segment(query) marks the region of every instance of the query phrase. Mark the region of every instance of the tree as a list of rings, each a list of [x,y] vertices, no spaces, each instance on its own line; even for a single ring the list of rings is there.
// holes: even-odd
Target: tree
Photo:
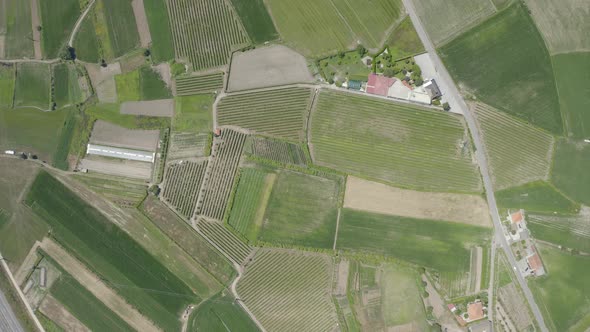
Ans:
[[[414,82],[416,86],[420,86],[424,83],[422,79],[421,78],[418,78],[414,79]]]
[[[356,49],[356,50],[360,57],[363,57],[367,52],[367,51],[364,47],[364,46],[359,44]]]
[[[450,105],[446,102],[444,103],[443,104],[443,108],[445,111],[449,111],[451,109]]]
[[[386,68],[383,72],[383,75],[387,77],[391,77],[395,76],[395,74],[394,70],[390,68]]]
[[[36,28],[36,30],[40,32],[41,31],[43,30],[42,26],[40,25],[39,24]]]
[[[423,295],[424,298],[428,298],[429,296],[429,294],[426,290],[425,292],[424,290]]]
[[[344,59],[345,53],[343,51],[339,51],[337,55],[338,55],[338,57],[342,59],[343,57]]]
[[[67,46],[60,52],[60,58],[67,61],[68,60],[75,60],[76,58],[76,53],[75,48]]]
[[[145,49],[143,54],[144,54],[145,57],[149,57],[151,54],[151,52],[149,48],[147,49]]]
[[[155,196],[158,196],[160,194],[160,190],[162,190],[158,187],[160,186],[154,184],[154,185],[151,186],[148,191]]]
[[[20,158],[24,160],[28,159],[28,157],[25,153],[21,153],[20,156]]]

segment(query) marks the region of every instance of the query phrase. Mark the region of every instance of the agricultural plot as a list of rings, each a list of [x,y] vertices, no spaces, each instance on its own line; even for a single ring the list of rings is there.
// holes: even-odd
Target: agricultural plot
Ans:
[[[155,70],[148,66],[143,66],[138,69],[127,73],[116,75],[115,78],[117,89],[117,93],[119,102],[134,101],[145,100],[143,101],[165,99],[172,97],[171,93],[160,75]]]
[[[413,2],[417,12],[431,39],[435,44],[439,45],[449,41],[456,37],[473,26],[481,22],[490,16],[494,14],[496,10],[492,2],[488,0],[463,0],[448,2],[441,2],[436,0],[414,1]]]
[[[404,260],[423,266],[435,269],[441,272],[454,272],[459,271],[469,266],[471,254],[470,253],[469,246],[483,245],[491,234],[490,230],[486,228],[437,220],[419,219],[384,215],[353,210],[345,208],[341,214],[337,244],[337,248],[392,256]]]
[[[163,117],[174,117],[174,111],[175,101],[172,99],[159,99],[157,100],[135,101],[125,102],[120,105],[120,114],[126,114],[140,116]]]
[[[587,171],[590,166],[590,144],[578,142],[571,142],[564,139],[558,141],[553,163],[551,174],[551,182],[562,192],[568,197],[578,202],[586,205],[590,205],[590,186],[586,185],[590,182],[590,173]]]
[[[260,133],[295,141],[304,141],[306,123],[313,91],[311,89],[295,87],[239,94],[227,96],[220,100],[217,108],[219,125],[233,125],[241,127]]]
[[[33,33],[32,28],[31,1],[14,1],[4,0],[0,3],[2,6],[2,14],[0,18],[0,39],[2,43],[1,49],[5,51],[0,55],[3,58],[11,59],[20,58],[32,58],[34,54],[32,37]]]
[[[14,105],[15,108],[22,107],[32,107],[41,110],[47,110],[50,108],[51,94],[51,76],[50,65],[43,63],[25,63],[18,64],[17,69],[17,73],[15,86]]]
[[[582,139],[590,137],[590,115],[587,111],[590,107],[590,94],[586,93],[577,93],[577,87],[583,82],[587,82],[590,78],[590,52],[585,53],[579,53],[559,54],[552,57],[561,111],[567,131],[568,136],[578,139]]]
[[[179,160],[191,158],[208,156],[212,139],[212,134],[179,133],[171,133],[170,146],[168,150],[167,159],[171,161],[174,160]]]
[[[395,60],[414,55],[424,52],[424,47],[417,33],[409,16],[407,16],[393,31],[389,36],[386,43],[388,47],[388,51],[394,61]]]
[[[468,93],[476,95],[481,101],[498,109],[521,118],[532,124],[556,134],[561,134],[563,130],[558,98],[550,58],[542,38],[529,15],[521,3],[515,3],[509,8],[457,38],[438,50],[449,71],[462,89]]]
[[[477,121],[481,131],[496,190],[500,190],[538,180],[544,180],[548,178],[554,143],[554,138],[546,132],[512,117],[485,104],[477,103],[474,107]]]
[[[590,308],[587,304],[590,300],[590,286],[586,278],[581,277],[590,274],[590,257],[573,255],[549,246],[538,245],[545,266],[549,272],[547,276],[529,281],[529,285],[550,329],[554,331],[565,331],[569,330],[582,331],[590,327]]]
[[[159,130],[133,130],[118,126],[102,120],[98,120],[94,124],[89,142],[92,144],[148,151],[154,152],[157,148],[159,140],[160,132]]]
[[[150,50],[153,61],[157,63],[170,60],[174,58],[174,47],[168,14],[165,0],[143,0],[145,10],[148,22],[152,42]]]
[[[82,90],[79,83],[77,69],[71,65],[63,63],[55,65],[53,68],[54,100],[58,108],[81,102],[83,98]]]
[[[322,91],[312,116],[311,125],[312,134],[310,151],[316,163],[363,177],[367,177],[388,182],[400,187],[432,191],[481,192],[481,185],[478,171],[472,159],[469,137],[460,118],[447,113],[433,111],[406,104],[401,104],[365,97],[329,91]]]
[[[225,227],[222,223],[213,221],[207,221],[203,219],[200,219],[197,224],[197,228],[224,253],[225,253],[230,260],[234,263],[240,265],[245,262],[248,256],[250,256],[252,252],[252,248],[244,243],[238,237]]]
[[[6,64],[0,63],[0,108],[12,108],[14,93],[15,84],[16,66],[11,64]]]
[[[230,0],[240,18],[243,25],[253,43],[258,44],[277,39],[279,37],[272,20],[266,8],[263,0]]]
[[[300,145],[279,140],[256,136],[250,136],[247,140],[244,149],[244,153],[255,157],[270,160],[282,164],[288,164],[302,166],[306,166],[310,161],[303,147]]]
[[[95,28],[93,19],[91,18],[92,13],[89,13],[82,23],[77,33],[73,42],[73,46],[76,51],[76,55],[77,59],[88,62],[93,63],[98,63],[101,58],[99,50],[99,41],[95,32]]]
[[[264,216],[272,188],[276,179],[276,174],[255,168],[243,168],[240,173],[239,181],[229,215],[228,224],[251,243],[256,243],[259,231],[263,223]]]
[[[126,288],[118,288],[117,292],[141,312],[165,329],[180,329],[179,313],[187,307],[188,303],[193,303],[199,299],[178,277],[173,274],[121,229],[117,228],[104,216],[81,199],[48,173],[42,172],[37,176],[25,201],[28,206],[50,224],[53,230],[53,236],[68,250],[92,270],[111,283],[131,286]],[[146,292],[141,289],[151,289],[156,292]]]
[[[114,125],[129,129],[141,129],[148,130],[163,129],[169,127],[171,122],[169,118],[163,117],[137,116],[120,113],[120,106],[117,104],[98,104],[88,107],[85,111],[85,113],[94,119],[108,122]]]
[[[153,196],[148,196],[144,201],[141,207],[142,212],[165,234],[172,239],[196,261],[223,285],[228,285],[231,281],[236,273],[230,261],[208,243],[206,239],[189,226],[186,222],[182,220],[162,202]]]
[[[212,74],[200,76],[187,76],[176,78],[176,96],[184,96],[188,95],[205,93],[209,93],[221,90],[223,87],[223,80],[224,74],[221,72]]]
[[[172,121],[172,132],[204,133],[210,133],[213,127],[212,112],[212,107],[214,100],[213,96],[209,95],[196,95],[192,96],[176,97],[175,115]]]
[[[198,0],[170,0],[168,4],[168,13],[170,20],[176,58],[188,59],[195,71],[226,65],[232,52],[249,44],[248,37],[242,26],[240,21],[230,4],[226,1]]]
[[[85,169],[90,172],[95,172],[107,175],[132,178],[148,182],[152,177],[152,164],[148,162],[105,157],[98,155],[88,155],[83,159],[82,159],[78,165],[78,169]]]
[[[558,1],[548,0],[536,1],[526,0],[525,2],[536,24],[544,38],[551,54],[590,51],[590,36],[582,31],[590,31],[590,22],[588,19],[588,14],[590,10],[588,3],[582,0],[572,0]]]
[[[574,214],[579,212],[580,205],[567,198],[552,185],[546,182],[540,181],[536,181],[527,184],[495,192],[495,195],[498,205],[503,208],[514,209],[524,209],[528,211],[551,213],[555,213]]]
[[[188,331],[234,331],[255,332],[259,331],[258,327],[242,309],[236,300],[229,294],[223,292],[202,303],[191,315],[187,324]]]
[[[332,283],[333,263],[329,256],[280,250],[261,249],[247,266],[243,277],[237,285],[237,291],[240,297],[265,328],[270,331],[284,331],[288,330],[307,331],[329,331],[337,329],[338,321],[335,308],[330,295]]]
[[[194,162],[190,161],[186,161],[169,165],[166,172],[164,190],[162,195],[166,202],[173,206],[177,212],[189,220],[193,216],[197,202],[199,192],[205,176],[205,172],[207,168],[207,161]]]
[[[139,46],[139,35],[133,10],[131,5],[131,1],[109,0],[99,0],[102,4],[103,13],[106,25],[105,26],[99,25],[95,27],[98,33],[98,29],[107,29],[111,48],[113,53],[113,57],[119,57]],[[98,5],[95,9],[100,7]]]
[[[577,215],[566,215],[531,212],[527,213],[527,226],[531,231],[534,238],[540,240],[549,242],[569,248],[572,248],[583,252],[590,253],[590,208],[584,207]]]
[[[307,246],[321,248],[333,248],[337,220],[339,199],[342,179],[330,179],[288,171],[281,171],[272,190],[268,203],[259,237],[263,242]]]
[[[87,173],[89,174],[74,175],[74,178],[78,181],[84,184],[93,191],[103,196],[109,200],[122,207],[136,207],[146,197],[147,191],[147,186],[145,182],[140,180],[115,176],[107,176],[94,173]]]
[[[235,177],[239,164],[243,148],[247,135],[239,132],[227,129],[223,129],[220,137],[216,138],[213,145],[212,152],[211,164],[206,173],[206,179],[201,190],[201,201],[198,202],[196,213],[209,218],[219,220],[223,219],[231,192],[233,187]]]
[[[52,0],[47,1],[39,1],[38,4],[40,11],[42,29],[41,33],[43,54],[45,58],[53,59],[58,57],[60,52],[65,48],[69,37],[81,12],[80,4],[79,0]]]

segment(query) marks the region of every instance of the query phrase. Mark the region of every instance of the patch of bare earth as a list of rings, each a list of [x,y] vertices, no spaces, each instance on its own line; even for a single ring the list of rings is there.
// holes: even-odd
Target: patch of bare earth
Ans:
[[[137,69],[143,65],[146,64],[146,59],[142,51],[139,51],[125,56],[119,60],[120,65],[122,74],[123,73],[127,73]]]
[[[152,164],[150,163],[137,161],[109,158],[94,155],[90,155],[80,161],[79,168],[86,169],[91,172],[96,172],[104,174],[120,176],[138,179],[148,180],[151,178],[152,168]]]
[[[46,252],[81,284],[96,297],[131,326],[138,331],[160,331],[157,327],[117,294],[103,283],[100,278],[85,268],[83,264],[78,261],[65,250],[49,238],[45,238],[39,246]]]
[[[432,306],[433,308],[433,314],[439,323],[442,327],[444,331],[451,332],[461,332],[465,331],[457,325],[456,321],[453,316],[447,308],[445,302],[440,295],[432,285],[430,281],[423,275],[421,279],[427,283],[426,289],[429,295],[427,298],[423,299],[425,307]]]
[[[46,316],[66,331],[81,331],[79,332],[91,331],[73,315],[58,301],[51,295],[47,295],[44,299],[39,308],[40,311]]]
[[[122,114],[141,115],[157,117],[173,117],[175,104],[174,99],[160,99],[162,100],[139,101],[131,101],[122,103],[120,109],[120,113]]]
[[[411,322],[405,324],[393,326],[387,328],[387,332],[420,332],[421,330],[421,326],[420,326],[415,322]]]
[[[338,265],[338,269],[337,280],[334,292],[335,295],[341,295],[346,296],[347,292],[347,287],[349,271],[349,267],[350,265],[348,260],[342,260]]]
[[[139,35],[140,39],[141,47],[145,48],[149,46],[151,42],[151,36],[148,23],[143,0],[133,0],[131,4],[132,6]]]
[[[349,176],[347,182],[344,203],[344,207],[354,209],[384,214],[424,219],[442,220],[462,223],[479,226],[488,227],[492,226],[486,201],[481,197],[476,195],[445,193],[422,192],[397,188],[378,183]]]
[[[0,35],[0,59],[4,58],[5,56],[5,35],[1,34]]]
[[[94,125],[90,139],[90,143],[99,145],[103,145],[115,147],[134,149],[150,151],[155,151],[159,141],[159,130],[134,130],[121,127],[98,119]]]
[[[162,63],[152,67],[155,71],[159,73],[163,81],[166,83],[167,87],[173,91],[175,91],[174,81],[172,79],[171,69],[169,63]]]
[[[532,325],[532,320],[529,313],[527,305],[513,281],[512,283],[502,287],[498,290],[498,297],[499,303],[502,307],[502,311],[509,317],[510,322],[508,325],[515,324],[516,330],[521,331],[525,330],[528,326]]]
[[[85,64],[88,73],[99,100],[100,102],[109,103],[116,103],[118,98],[117,97],[116,85],[114,76],[122,73],[120,64],[118,63],[110,64],[106,67],[102,67],[96,64]]]
[[[32,29],[33,38],[34,52],[35,59],[42,59],[41,38],[41,32],[36,28],[41,26],[40,16],[37,0],[30,0],[31,13]],[[21,1],[27,1],[23,0]]]

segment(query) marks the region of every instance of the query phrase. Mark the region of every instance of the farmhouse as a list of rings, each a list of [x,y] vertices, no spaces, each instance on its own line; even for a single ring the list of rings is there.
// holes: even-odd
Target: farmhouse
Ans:
[[[526,260],[531,274],[533,274],[536,276],[540,276],[545,274],[543,264],[539,255],[538,254],[536,249],[534,245],[532,245],[531,248],[531,254],[527,256]]]
[[[468,322],[479,320],[485,317],[484,308],[483,304],[480,300],[475,302],[469,303],[467,306],[467,316],[468,316],[465,320]]]
[[[389,88],[393,85],[396,80],[395,78],[386,77],[382,75],[378,75],[374,73],[371,73],[368,78],[366,89],[367,93],[372,94],[384,96],[388,96]]]
[[[426,92],[429,96],[431,100],[442,96],[442,94],[435,80],[436,79],[431,79],[422,85],[422,88],[427,91]]]

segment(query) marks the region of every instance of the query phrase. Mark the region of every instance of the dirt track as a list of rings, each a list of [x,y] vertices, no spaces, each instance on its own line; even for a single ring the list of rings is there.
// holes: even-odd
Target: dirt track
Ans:
[[[34,53],[35,59],[42,59],[41,38],[41,32],[37,30],[37,27],[42,25],[40,19],[40,15],[39,8],[37,0],[30,0],[32,26]]]
[[[133,0],[131,4],[134,14],[138,32],[139,34],[141,47],[145,48],[149,46],[151,42],[151,36],[144,6],[143,0]]]
[[[42,313],[61,327],[68,331],[81,331],[79,332],[91,331],[74,316],[58,301],[52,296],[49,293],[44,299],[39,308]]]
[[[486,202],[481,196],[473,195],[423,192],[401,189],[349,176],[347,181],[344,207],[372,212],[416,218],[442,220],[457,222],[486,227],[492,226]]]

